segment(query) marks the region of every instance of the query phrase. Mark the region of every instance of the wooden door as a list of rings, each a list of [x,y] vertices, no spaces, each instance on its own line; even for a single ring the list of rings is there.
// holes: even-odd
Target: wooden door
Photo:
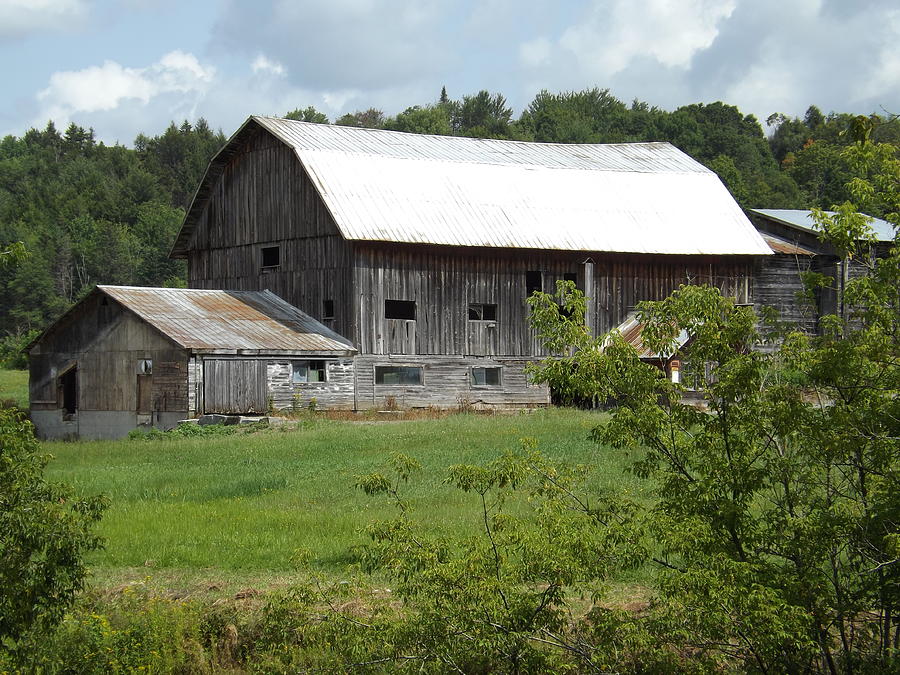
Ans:
[[[267,363],[262,360],[209,359],[204,361],[204,413],[251,413],[264,414],[268,408],[266,379]]]

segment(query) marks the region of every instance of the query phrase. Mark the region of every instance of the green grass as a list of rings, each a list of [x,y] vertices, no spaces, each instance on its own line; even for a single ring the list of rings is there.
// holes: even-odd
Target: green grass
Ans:
[[[383,497],[368,497],[353,487],[355,476],[380,469],[394,451],[417,457],[424,467],[406,489],[416,516],[449,536],[460,536],[477,528],[478,516],[476,500],[443,484],[450,464],[488,462],[506,450],[518,449],[520,437],[536,438],[540,451],[555,461],[593,464],[592,487],[616,487],[638,491],[638,483],[623,471],[626,460],[619,452],[606,450],[587,439],[588,430],[600,420],[598,414],[569,410],[543,410],[515,416],[456,415],[443,419],[372,424],[321,420],[295,431],[153,441],[46,443],[45,447],[55,456],[47,471],[51,478],[70,482],[82,494],[106,493],[112,501],[99,529],[107,541],[107,549],[88,558],[99,579],[108,584],[141,577],[146,571],[175,578],[207,578],[258,579],[290,574],[295,550],[309,551],[321,573],[338,574],[352,559],[352,547],[365,541],[362,529],[368,522],[394,514]]]
[[[20,408],[27,410],[29,406],[28,380],[29,374],[27,370],[14,370],[0,369],[0,402],[7,400],[12,400]]]

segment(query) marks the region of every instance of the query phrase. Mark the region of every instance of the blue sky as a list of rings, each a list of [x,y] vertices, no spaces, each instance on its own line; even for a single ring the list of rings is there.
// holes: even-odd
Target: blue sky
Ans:
[[[800,116],[814,102],[825,112],[900,112],[900,8],[894,0],[365,0],[0,0],[0,55],[3,60],[0,135],[19,135],[52,119],[62,128],[72,121],[93,129],[103,141],[131,144],[138,133],[159,134],[171,120],[204,118],[230,135],[249,114],[279,114],[311,104],[333,119],[344,113],[373,106],[393,115],[411,105],[434,102],[443,84],[453,99],[484,89],[503,94],[518,114],[542,88],[557,91],[602,87],[626,102],[636,98],[667,109],[690,103],[723,100],[763,120],[774,111]]]

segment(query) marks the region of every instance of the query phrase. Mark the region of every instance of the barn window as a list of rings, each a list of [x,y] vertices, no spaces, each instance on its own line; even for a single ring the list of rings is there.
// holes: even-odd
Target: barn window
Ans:
[[[292,379],[293,383],[313,383],[326,381],[326,362],[322,360],[306,360],[302,361],[292,361]]]
[[[423,384],[423,368],[419,366],[375,366],[375,384],[384,385],[419,385]]]
[[[269,246],[261,248],[261,265],[263,269],[277,268],[280,264],[280,246]]]
[[[566,281],[570,281],[577,285],[578,277],[577,273],[565,273],[563,276],[563,280]]]
[[[389,319],[412,320],[416,320],[416,305],[415,301],[401,300],[385,300],[385,318]]]
[[[329,299],[323,301],[323,310],[322,319],[334,319],[334,301]]]
[[[470,303],[468,306],[468,319],[471,321],[496,321],[497,311],[497,306],[493,304]]]
[[[535,292],[541,292],[543,289],[542,271],[526,271],[526,297],[530,297]]]
[[[501,386],[501,367],[473,367],[471,370],[471,384],[475,386]]]

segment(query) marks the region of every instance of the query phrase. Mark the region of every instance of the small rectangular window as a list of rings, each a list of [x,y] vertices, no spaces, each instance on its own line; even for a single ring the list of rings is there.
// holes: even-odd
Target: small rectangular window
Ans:
[[[261,247],[261,264],[262,268],[277,268],[280,264],[280,247],[278,246]]]
[[[490,304],[470,303],[468,306],[468,319],[471,321],[496,321],[497,311],[497,306],[494,304]]]
[[[474,386],[500,386],[501,382],[501,367],[473,367],[471,370],[471,384]]]
[[[576,284],[577,287],[578,276],[577,273],[564,273],[563,278],[564,281],[570,281]]]
[[[334,300],[324,300],[323,305],[323,310],[322,319],[334,319]]]
[[[416,320],[416,305],[415,301],[401,300],[385,300],[385,318],[389,319],[412,320]]]
[[[293,383],[313,383],[326,381],[326,362],[321,360],[311,360],[307,361],[292,361],[292,379]]]
[[[542,275],[542,271],[526,271],[526,297],[530,297],[535,292],[540,292],[543,290]]]
[[[384,385],[421,385],[423,382],[423,368],[418,366],[375,366],[375,384]]]

